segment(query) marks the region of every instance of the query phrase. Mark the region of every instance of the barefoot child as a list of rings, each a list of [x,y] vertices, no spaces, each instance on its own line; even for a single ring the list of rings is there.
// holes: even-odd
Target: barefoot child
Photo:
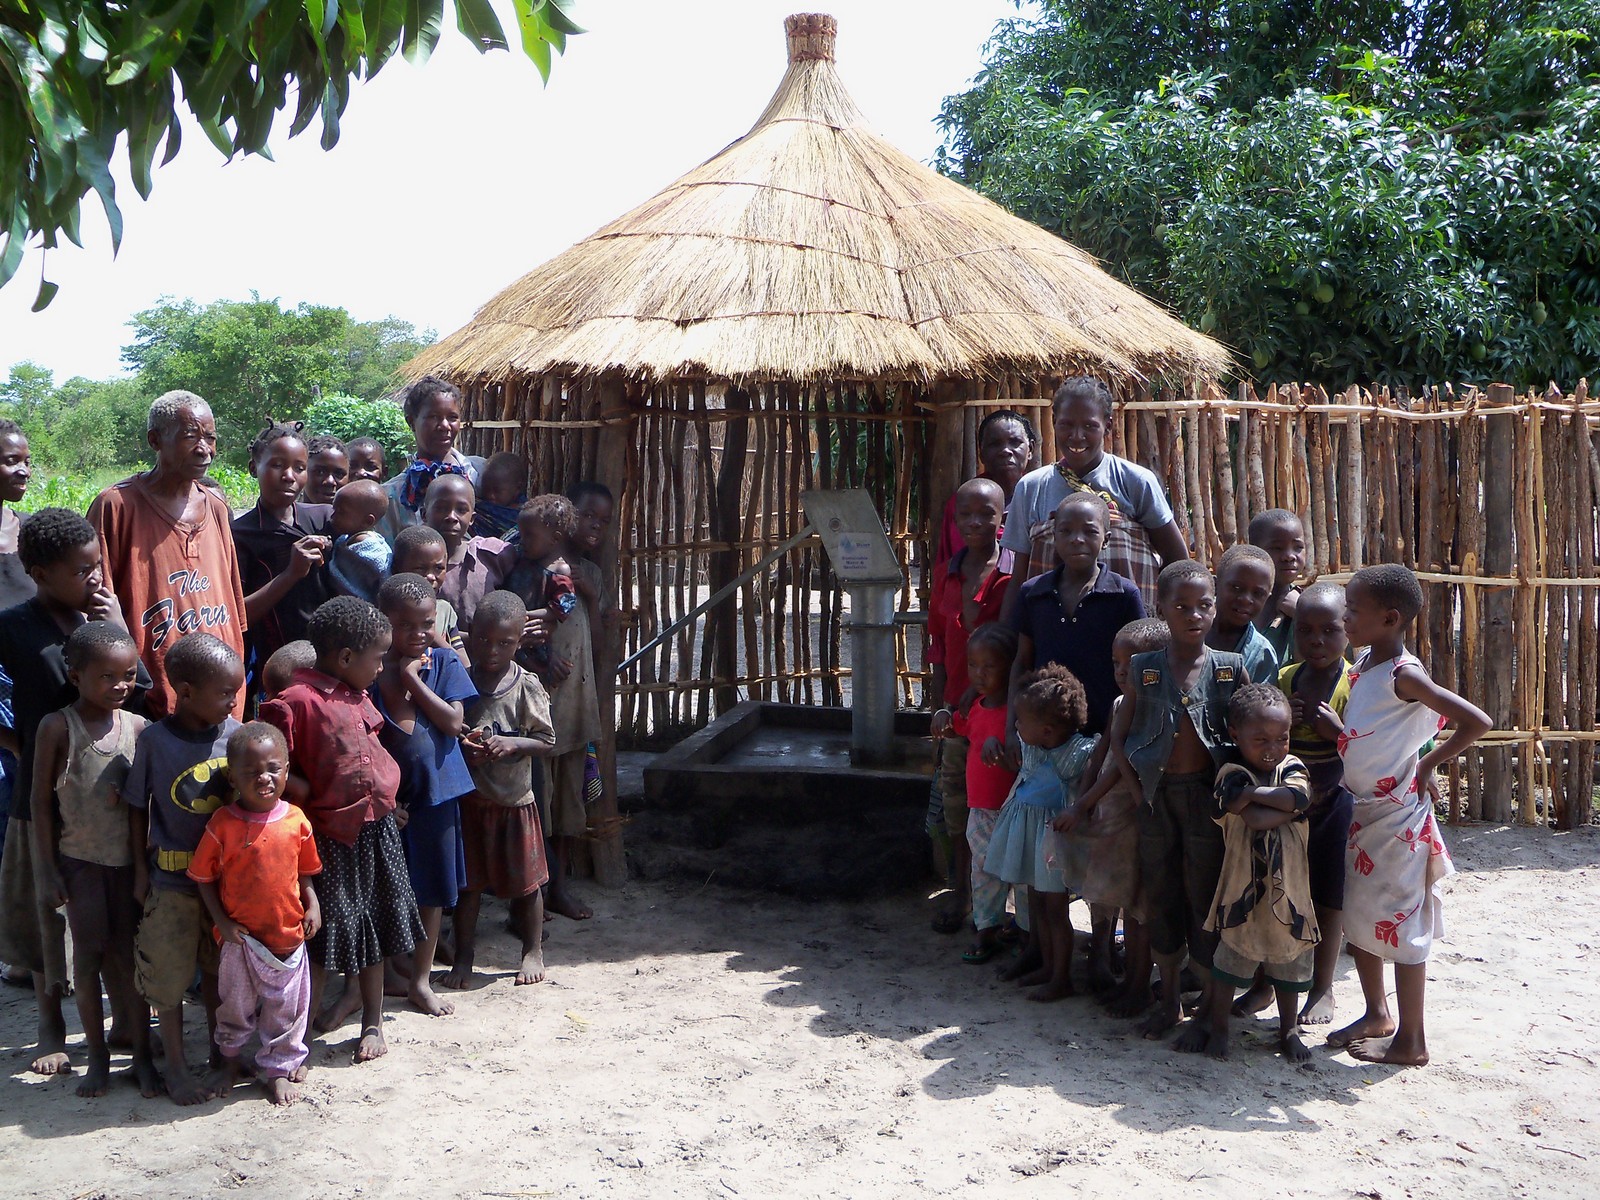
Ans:
[[[174,695],[174,712],[141,732],[123,795],[132,809],[135,852],[135,896],[144,906],[136,941],[136,977],[139,991],[157,1014],[164,1051],[166,1089],[172,1101],[185,1107],[214,1097],[214,1090],[192,1078],[185,1061],[183,999],[199,967],[208,1029],[214,1030],[217,1007],[217,950],[208,913],[187,870],[212,814],[229,800],[226,741],[240,725],[231,715],[244,681],[243,663],[226,643],[198,631],[182,637],[167,653],[163,664]]]
[[[1202,928],[1221,871],[1222,835],[1212,816],[1214,776],[1233,747],[1226,728],[1226,706],[1234,691],[1247,682],[1243,660],[1238,654],[1216,651],[1205,643],[1215,616],[1215,591],[1210,573],[1194,560],[1181,560],[1165,567],[1158,578],[1157,607],[1170,632],[1167,650],[1136,655],[1131,661],[1132,709],[1125,754],[1139,781],[1144,802],[1139,809],[1139,854],[1150,947],[1162,974],[1160,1007],[1141,1026],[1145,1038],[1158,1038],[1180,1021],[1179,968],[1185,948],[1197,969],[1209,973],[1216,937]],[[1207,1030],[1203,1021],[1188,1033],[1203,1040]]]
[[[965,642],[967,676],[975,697],[966,710],[943,708],[934,714],[931,731],[935,737],[963,739],[972,750],[965,754],[962,793],[968,810],[958,828],[965,828],[970,868],[970,893],[976,940],[963,955],[963,961],[977,965],[989,961],[999,949],[999,934],[1006,919],[1007,885],[985,866],[995,822],[1017,774],[1001,760],[1006,722],[1006,695],[1017,642],[1015,632],[996,621],[977,626]]]
[[[317,1029],[326,1033],[360,1010],[362,1025],[355,1061],[369,1061],[387,1053],[382,1027],[383,961],[389,956],[412,953],[423,932],[408,876],[395,815],[400,769],[378,738],[384,722],[366,692],[382,670],[391,639],[390,623],[375,607],[354,597],[336,597],[321,606],[308,625],[308,638],[318,654],[315,668],[298,671],[286,691],[262,705],[261,716],[285,733],[291,764],[289,795],[310,820],[323,870],[313,881],[323,924],[307,944],[312,966],[312,1010]],[[320,1002],[328,973],[358,973],[357,985],[324,1014]]]
[[[1300,590],[1295,584],[1305,569],[1306,544],[1303,524],[1297,515],[1285,509],[1275,508],[1256,514],[1249,523],[1247,537],[1249,544],[1261,548],[1270,556],[1274,565],[1274,579],[1271,594],[1254,624],[1266,637],[1280,663],[1289,662],[1294,657],[1293,618]]]
[[[1343,765],[1336,745],[1350,691],[1350,671],[1345,656],[1348,644],[1344,623],[1345,589],[1336,583],[1316,583],[1299,594],[1293,623],[1299,660],[1281,669],[1278,686],[1289,698],[1294,721],[1289,750],[1307,766],[1312,800],[1307,812],[1310,894],[1320,935],[1311,990],[1306,995],[1300,1018],[1302,1024],[1328,1024],[1334,1011],[1333,982],[1343,938],[1343,901],[1345,885],[1345,854],[1355,799],[1343,785]]]
[[[1100,739],[1083,778],[1095,780],[1052,822],[1055,829],[1077,843],[1078,853],[1070,856],[1082,864],[1078,893],[1091,909],[1091,981],[1115,1016],[1133,1016],[1150,1007],[1150,950],[1144,927],[1138,853],[1138,813],[1143,804],[1137,777],[1126,762],[1124,743],[1132,711],[1131,662],[1133,655],[1165,650],[1171,635],[1165,622],[1158,618],[1140,618],[1117,631],[1112,647],[1115,681],[1124,694],[1116,699],[1106,733]],[[1119,910],[1122,916],[1125,954],[1122,986],[1118,989],[1112,967],[1112,937]]]
[[[526,624],[526,605],[512,592],[494,591],[480,602],[471,637],[472,679],[479,696],[467,709],[468,732],[461,742],[476,789],[460,802],[466,864],[466,883],[454,910],[455,961],[444,982],[447,987],[468,988],[472,982],[481,895],[486,891],[509,902],[512,927],[521,933],[521,962],[514,982],[519,985],[538,983],[544,978],[542,943],[544,920],[542,888],[550,878],[538,812],[536,779],[543,780],[539,762],[555,744],[547,694],[536,677],[513,660]]]
[[[406,527],[396,536],[391,569],[394,574],[410,573],[422,576],[436,592],[448,566],[448,553],[443,537],[426,524]],[[471,666],[456,610],[446,601],[437,598],[435,625],[430,637],[430,645],[454,650],[465,668]]]
[[[350,464],[346,447],[338,438],[330,434],[321,434],[310,437],[306,443],[308,466],[302,498],[308,504],[331,505],[338,491],[349,479]]]
[[[387,475],[383,447],[371,436],[360,436],[347,442],[345,448],[348,459],[348,481],[367,480],[381,483]]]
[[[1273,588],[1274,564],[1266,552],[1254,546],[1241,544],[1228,548],[1220,558],[1216,575],[1217,606],[1215,619],[1206,644],[1214,649],[1235,652],[1244,659],[1249,682],[1276,683],[1280,659],[1265,637],[1254,624],[1266,607]]]
[[[47,507],[24,519],[18,532],[18,558],[38,588],[35,596],[0,613],[0,664],[16,683],[12,701],[18,763],[3,859],[0,863],[0,957],[31,974],[38,1020],[38,1045],[29,1069],[43,1075],[70,1070],[62,1005],[66,990],[65,924],[59,911],[38,899],[30,828],[32,780],[37,730],[44,718],[78,698],[62,653],[69,634],[88,619],[124,625],[120,607],[104,581],[101,546],[94,528],[79,512]],[[110,1044],[132,1037],[114,1012]],[[141,663],[135,693],[147,691],[151,679]]]
[[[1030,934],[1037,939],[1041,955],[1040,969],[1017,978],[1018,984],[1037,985],[1026,998],[1048,1003],[1074,994],[1071,969],[1075,936],[1068,913],[1070,897],[1065,880],[1046,864],[1045,835],[1050,823],[1075,794],[1094,747],[1094,739],[1081,731],[1088,716],[1082,684],[1063,666],[1053,663],[1022,677],[1012,701],[1018,737],[1022,745],[1022,768],[996,822],[986,857],[986,869],[1004,881],[1027,888]]]
[[[226,1096],[244,1071],[239,1061],[251,1036],[259,1037],[255,1072],[273,1105],[292,1105],[300,1096],[294,1084],[303,1078],[311,987],[304,941],[320,928],[320,912],[311,879],[322,870],[311,827],[301,810],[285,802],[289,757],[284,736],[275,726],[255,720],[235,730],[228,740],[228,773],[238,799],[213,815],[187,873],[196,883],[212,919],[219,944],[219,1006],[215,1039],[223,1062],[218,1091]]]
[[[464,728],[464,707],[479,696],[453,651],[429,645],[435,622],[435,597],[426,580],[415,574],[392,575],[379,592],[378,606],[394,631],[383,669],[371,691],[373,700],[384,721],[380,739],[399,767],[398,804],[408,817],[401,831],[409,875],[424,933],[413,951],[408,995],[412,1005],[429,1016],[451,1015],[455,1006],[433,992],[431,976],[443,909],[454,906],[467,881],[459,800],[474,788],[458,739]]]
[[[967,643],[972,631],[997,619],[1011,571],[1012,555],[997,546],[1006,499],[998,484],[982,477],[965,482],[955,493],[955,521],[962,545],[948,560],[945,571],[935,579],[928,613],[928,660],[932,669],[931,692],[945,711],[959,710],[968,691]],[[942,932],[954,932],[966,926],[972,863],[966,836],[967,813],[966,774],[970,746],[965,738],[948,733],[939,744],[938,763],[944,807],[944,826],[951,840],[952,896],[935,927]]]
[[[506,580],[506,588],[519,594],[529,610],[530,628],[541,623],[548,632],[548,655],[542,662],[536,653],[522,662],[540,674],[549,692],[556,744],[545,763],[547,787],[544,829],[550,843],[550,882],[546,905],[548,911],[577,920],[587,919],[592,911],[571,891],[567,875],[577,840],[588,831],[586,766],[588,746],[600,738],[600,720],[590,620],[587,606],[577,597],[568,556],[569,542],[576,532],[576,510],[564,496],[550,494],[530,498],[518,518],[521,557]]]
[[[1348,1047],[1352,1056],[1367,1061],[1420,1066],[1428,1062],[1424,1023],[1425,970],[1434,938],[1442,933],[1439,885],[1454,869],[1424,785],[1436,766],[1453,760],[1492,728],[1491,718],[1471,703],[1434,683],[1405,645],[1405,635],[1422,606],[1422,590],[1414,574],[1402,565],[1386,564],[1360,569],[1346,587],[1345,627],[1351,644],[1366,647],[1351,668],[1349,695],[1338,740],[1346,786],[1356,796],[1347,850],[1344,908],[1346,936],[1355,958],[1366,1005],[1362,1018],[1329,1036],[1329,1044]],[[1384,960],[1394,961],[1399,1020],[1391,1018],[1384,982]],[[1456,732],[1419,758],[1417,748],[1452,722]]]
[[[132,1036],[135,1073],[146,1096],[157,1090],[148,1037],[148,1013],[138,999],[133,980],[134,937],[139,918],[133,892],[133,849],[128,809],[121,796],[144,719],[122,710],[135,688],[139,662],[135,643],[122,627],[107,621],[82,624],[66,639],[65,660],[79,699],[40,722],[36,744],[32,803],[37,887],[45,898],[64,904],[72,933],[74,986],[89,1062],[76,1094],[85,1098],[104,1095],[109,1085],[110,1061],[101,1002],[102,979],[114,1012],[113,1024]]]
[[[1273,685],[1256,683],[1237,689],[1228,704],[1229,731],[1237,748],[1236,758],[1220,768],[1215,785],[1216,819],[1223,831],[1224,853],[1220,878],[1205,925],[1218,935],[1209,984],[1209,1029],[1203,1044],[1197,1037],[1180,1048],[1225,1060],[1229,1049],[1229,1021],[1235,988],[1253,986],[1258,970],[1275,991],[1279,1014],[1279,1046],[1288,1061],[1299,1064],[1312,1057],[1298,1035],[1298,998],[1310,989],[1318,930],[1311,909],[1305,811],[1311,795],[1305,766],[1289,752],[1291,715],[1288,699]]]
[[[372,602],[390,573],[392,553],[389,545],[375,529],[388,509],[388,498],[380,485],[362,480],[346,484],[336,495],[328,528],[333,540],[328,554],[327,569],[331,594],[354,596]]]

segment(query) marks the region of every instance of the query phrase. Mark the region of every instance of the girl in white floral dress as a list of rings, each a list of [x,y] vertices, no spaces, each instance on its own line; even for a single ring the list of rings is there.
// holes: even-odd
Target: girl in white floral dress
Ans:
[[[1338,744],[1344,767],[1344,785],[1356,796],[1347,852],[1344,916],[1345,933],[1355,958],[1366,1004],[1362,1018],[1330,1035],[1329,1044],[1347,1047],[1355,1058],[1404,1065],[1424,1065],[1428,1061],[1423,1020],[1426,965],[1434,937],[1443,932],[1438,884],[1454,870],[1425,786],[1435,766],[1453,760],[1491,728],[1491,719],[1473,704],[1434,683],[1405,645],[1405,634],[1423,604],[1420,584],[1406,567],[1390,564],[1360,570],[1347,586],[1345,623],[1351,644],[1367,646],[1349,673],[1350,691]],[[1394,962],[1399,1022],[1390,1015],[1385,985],[1384,961]],[[1455,733],[1420,757],[1418,749],[1453,722]]]

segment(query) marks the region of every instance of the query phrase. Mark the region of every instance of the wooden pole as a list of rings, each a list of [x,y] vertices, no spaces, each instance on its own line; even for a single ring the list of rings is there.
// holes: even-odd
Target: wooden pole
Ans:
[[[1489,575],[1512,575],[1515,569],[1514,512],[1516,498],[1511,487],[1495,485],[1494,481],[1510,482],[1514,479],[1513,449],[1519,416],[1493,412],[1514,403],[1515,391],[1509,384],[1495,384],[1488,387],[1483,454],[1484,548],[1483,572]],[[1514,599],[1510,589],[1489,590],[1483,600],[1483,653],[1485,661],[1484,691],[1479,701],[1499,728],[1514,728],[1516,723],[1513,705]],[[1510,747],[1495,747],[1482,750],[1484,769],[1483,820],[1508,823],[1513,816],[1511,757]]]
[[[626,881],[627,872],[617,797],[617,745],[616,668],[620,658],[620,623],[592,622],[593,626],[601,724],[598,747],[602,792],[590,817],[590,852],[595,882],[608,889],[620,886]],[[606,378],[599,387],[599,419],[606,422],[599,431],[595,476],[610,489],[620,511],[630,511],[633,474],[629,467],[638,419],[629,407],[623,383],[619,378]],[[605,596],[618,596],[618,540],[627,533],[625,527],[618,526],[615,535],[601,544],[598,563],[605,582]]]

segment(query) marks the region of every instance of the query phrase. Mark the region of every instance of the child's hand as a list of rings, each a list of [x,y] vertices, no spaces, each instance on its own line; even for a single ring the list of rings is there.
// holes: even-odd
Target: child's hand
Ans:
[[[509,738],[496,734],[487,734],[482,741],[482,751],[486,760],[492,762],[504,761],[516,756],[516,748]]]
[[[403,807],[397,807],[393,813],[397,830],[403,830],[409,820],[409,813],[407,809]]]
[[[313,568],[322,564],[325,560],[327,551],[332,542],[326,537],[312,535],[301,538],[293,545],[286,572],[295,580],[304,579]]]
[[[39,902],[52,909],[59,909],[65,906],[68,900],[62,879],[54,863],[41,862],[37,865],[35,877],[35,893]]]
[[[302,925],[303,936],[308,939],[314,936],[320,930],[322,923],[319,901],[313,891],[307,897]]]
[[[1058,833],[1067,834],[1072,832],[1080,822],[1083,816],[1077,805],[1073,804],[1065,807],[1051,822],[1051,827]]]
[[[1309,723],[1307,717],[1307,701],[1297,694],[1291,697],[1290,702],[1292,725],[1297,727]]]
[[[935,738],[949,737],[953,726],[953,718],[949,709],[942,708],[934,713],[931,723],[931,735]]]
[[[84,610],[84,614],[88,621],[106,621],[119,625],[124,624],[122,613],[115,595],[105,583],[91,595]]]
[[[574,665],[569,661],[556,656],[552,655],[547,669],[545,673],[546,678],[553,684],[558,686],[570,676]]]
[[[231,918],[223,917],[217,924],[217,930],[222,941],[226,944],[242,945],[246,933],[248,932],[244,926]]]
[[[1314,716],[1313,726],[1320,737],[1328,741],[1336,741],[1343,731],[1342,717],[1327,702],[1318,703]]]
[[[1020,766],[1020,756],[1010,745],[998,738],[991,736],[985,740],[980,752],[981,761],[986,765],[1010,771],[1017,771]]]
[[[525,647],[537,646],[547,644],[550,638],[551,624],[547,618],[541,615],[534,615],[530,614],[525,623],[521,643]]]

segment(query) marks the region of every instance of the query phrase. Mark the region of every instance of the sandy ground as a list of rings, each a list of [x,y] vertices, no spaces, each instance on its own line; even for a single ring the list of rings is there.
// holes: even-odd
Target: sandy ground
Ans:
[[[1377,1198],[1494,1195],[1593,1198],[1600,1183],[1600,1055],[1589,1032],[1600,969],[1600,837],[1479,826],[1451,831],[1460,869],[1446,901],[1453,934],[1430,968],[1431,1067],[1419,1071],[1367,1066],[1319,1047],[1311,1069],[1293,1069],[1273,1053],[1266,1023],[1236,1038],[1232,1063],[1200,1061],[1136,1039],[1084,999],[1041,1008],[957,957],[960,942],[931,933],[920,896],[862,906],[805,905],[717,889],[642,885],[595,897],[594,921],[552,923],[549,984],[513,988],[511,942],[490,910],[485,986],[461,999],[458,1016],[431,1020],[390,1001],[388,1058],[352,1067],[349,1037],[314,1047],[305,1103],[274,1111],[250,1087],[196,1110],[143,1099],[126,1083],[101,1100],[78,1100],[68,1079],[41,1080],[26,1073],[32,1001],[10,988],[0,1000],[0,1195],[33,1197],[660,1196],[692,1197],[1135,1194]],[[1359,997],[1347,958],[1339,993],[1349,1012]]]

